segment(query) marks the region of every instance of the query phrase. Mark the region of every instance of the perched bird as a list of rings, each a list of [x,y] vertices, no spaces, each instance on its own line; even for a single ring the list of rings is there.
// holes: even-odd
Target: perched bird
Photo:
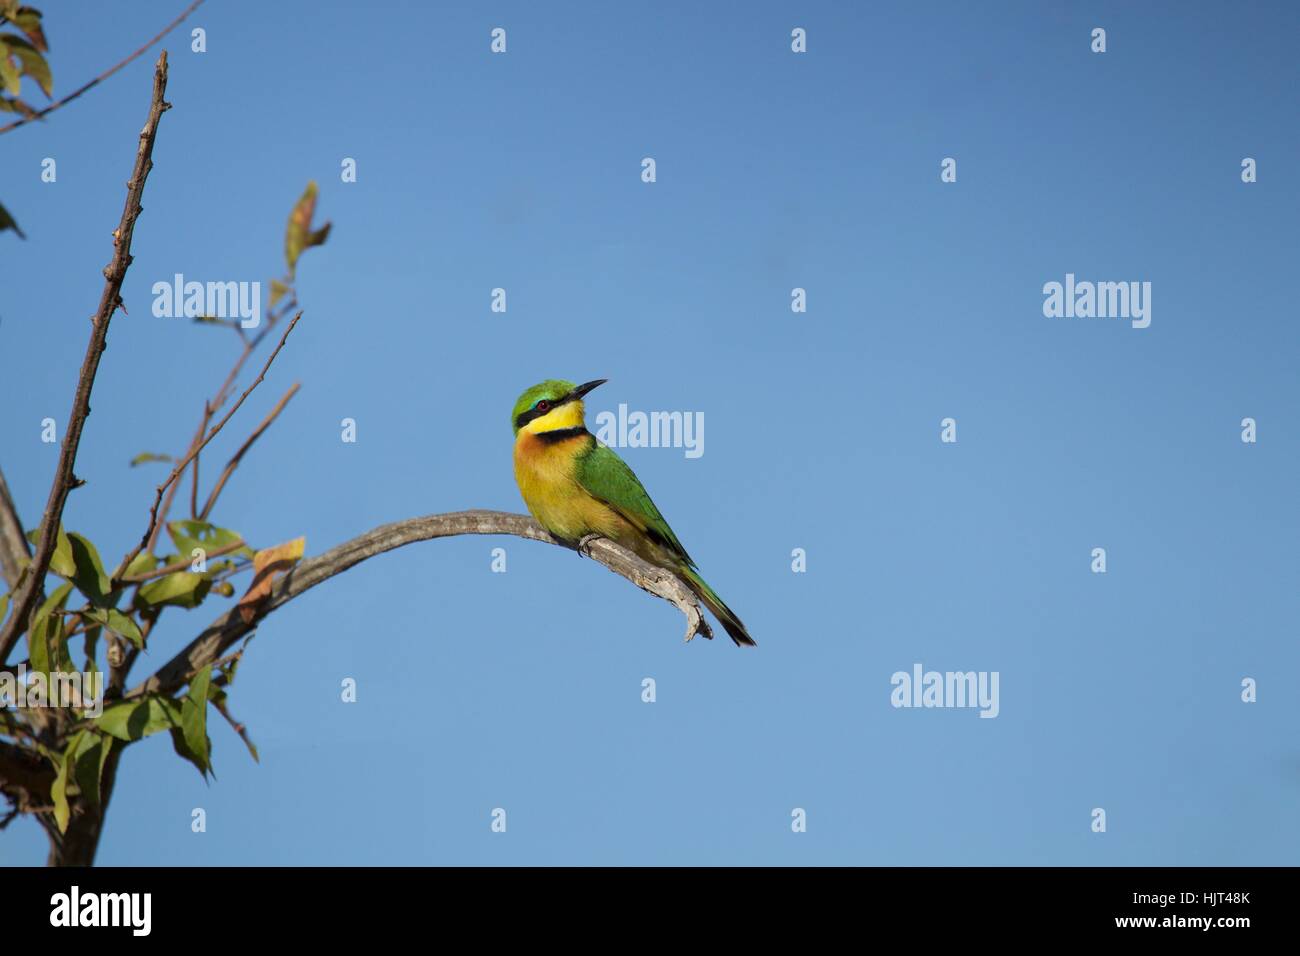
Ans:
[[[548,380],[526,390],[517,401],[510,417],[515,436],[514,467],[516,480],[529,511],[550,534],[572,547],[592,533],[609,539],[630,550],[649,563],[672,572],[685,583],[714,614],[737,645],[755,645],[742,622],[697,573],[692,560],[629,466],[611,448],[599,443],[585,427],[583,397],[606,380],[602,379],[579,385],[564,380]]]

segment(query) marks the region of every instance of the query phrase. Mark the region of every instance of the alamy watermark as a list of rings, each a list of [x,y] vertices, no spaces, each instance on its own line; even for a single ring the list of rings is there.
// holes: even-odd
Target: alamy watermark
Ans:
[[[68,893],[57,893],[51,896],[50,925],[54,927],[129,927],[135,937],[150,936],[152,894],[147,892],[113,893],[81,892],[79,885],[72,885]]]
[[[103,714],[104,681],[102,672],[53,672],[29,671],[25,663],[20,663],[15,672],[0,672],[0,708],[32,709],[37,708],[76,708],[84,711],[86,716],[97,717]]]
[[[1151,322],[1151,299],[1152,285],[1151,281],[1111,282],[1076,281],[1074,273],[1066,273],[1064,284],[1053,280],[1045,283],[1042,290],[1044,295],[1043,314],[1050,318],[1108,318],[1131,319],[1132,328],[1147,328]]]
[[[700,458],[704,452],[704,417],[702,412],[664,411],[629,411],[626,404],[620,403],[617,414],[605,410],[595,416],[595,438],[607,446],[625,448],[652,447],[684,448],[686,459]]]
[[[151,290],[154,296],[152,311],[156,318],[191,318],[206,317],[238,320],[242,328],[249,329],[259,326],[261,312],[261,283],[257,281],[202,282],[185,280],[183,274],[176,272],[172,282],[163,281],[155,282]]]
[[[921,663],[915,663],[911,673],[899,671],[891,676],[891,705],[896,708],[980,708],[980,718],[996,718],[1000,712],[999,695],[1000,672],[950,672],[924,671]]]

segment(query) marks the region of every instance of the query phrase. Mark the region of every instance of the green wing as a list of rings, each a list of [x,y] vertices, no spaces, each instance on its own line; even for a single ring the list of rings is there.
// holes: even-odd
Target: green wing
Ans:
[[[676,553],[691,567],[694,563],[632,470],[614,451],[598,442],[593,442],[591,449],[577,461],[575,475],[580,485],[589,493],[616,510],[627,520]]]

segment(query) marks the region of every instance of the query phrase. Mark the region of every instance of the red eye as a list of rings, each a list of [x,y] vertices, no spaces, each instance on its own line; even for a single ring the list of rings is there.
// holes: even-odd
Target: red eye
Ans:
[[[536,407],[539,411],[546,412],[551,408],[549,401],[543,399],[537,402]]]

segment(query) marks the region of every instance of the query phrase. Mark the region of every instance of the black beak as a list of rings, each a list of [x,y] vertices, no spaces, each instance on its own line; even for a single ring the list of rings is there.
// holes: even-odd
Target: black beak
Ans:
[[[574,388],[569,397],[571,399],[580,399],[595,388],[607,382],[607,379],[599,379],[585,383]]]

